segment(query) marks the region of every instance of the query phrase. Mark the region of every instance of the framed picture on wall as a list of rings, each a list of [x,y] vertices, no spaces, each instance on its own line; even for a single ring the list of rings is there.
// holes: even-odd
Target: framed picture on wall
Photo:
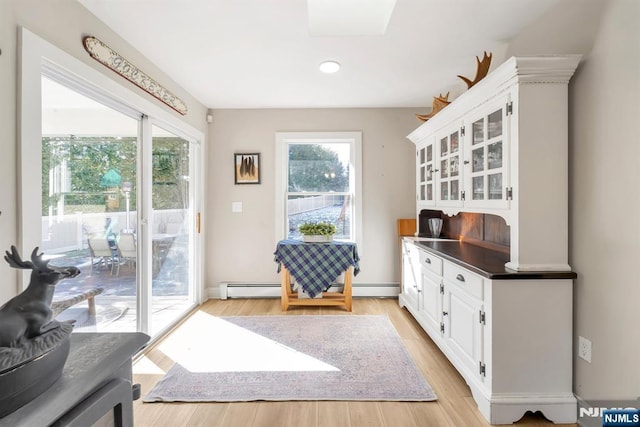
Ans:
[[[234,156],[235,178],[235,184],[260,184],[260,153],[236,153]]]

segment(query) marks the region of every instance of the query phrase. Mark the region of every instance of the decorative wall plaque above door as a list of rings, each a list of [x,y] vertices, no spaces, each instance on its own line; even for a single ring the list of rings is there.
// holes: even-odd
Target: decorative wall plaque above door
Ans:
[[[101,41],[96,38],[91,36],[83,37],[83,45],[91,57],[136,85],[161,101],[182,115],[186,115],[187,111],[187,107],[183,100],[173,94],[161,85]]]

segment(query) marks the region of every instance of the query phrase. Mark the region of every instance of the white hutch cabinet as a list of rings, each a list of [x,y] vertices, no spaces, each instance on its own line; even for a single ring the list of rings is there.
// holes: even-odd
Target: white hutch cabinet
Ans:
[[[572,391],[573,334],[572,320],[573,280],[576,276],[568,264],[568,145],[568,83],[580,59],[575,56],[512,57],[407,137],[416,144],[416,166],[417,218],[422,210],[441,211],[443,219],[461,212],[496,215],[504,219],[510,246],[502,251],[470,241],[407,237],[403,238],[402,290],[399,300],[401,306],[406,307],[466,380],[482,414],[493,424],[510,424],[521,418],[526,411],[539,411],[556,423],[576,422],[577,404]]]
[[[438,209],[450,215],[465,211],[500,215],[510,227],[511,255],[508,267],[520,271],[571,271],[568,261],[568,143],[568,83],[580,59],[579,55],[566,56],[512,57],[410,134],[408,138],[417,145],[417,214],[423,209]]]

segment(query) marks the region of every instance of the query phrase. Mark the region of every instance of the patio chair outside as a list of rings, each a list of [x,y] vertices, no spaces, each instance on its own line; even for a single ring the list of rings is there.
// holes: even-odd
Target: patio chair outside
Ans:
[[[114,263],[113,252],[107,239],[102,233],[98,235],[90,235],[87,240],[91,257],[91,267],[90,274],[92,274],[94,265],[104,264],[105,267],[110,266],[111,270],[111,274],[113,274]]]
[[[136,263],[137,257],[137,251],[135,238],[134,234],[130,233],[121,233],[118,240],[117,244],[118,254],[118,260],[116,270],[116,275],[119,275],[120,267],[121,263],[126,263],[132,265]]]

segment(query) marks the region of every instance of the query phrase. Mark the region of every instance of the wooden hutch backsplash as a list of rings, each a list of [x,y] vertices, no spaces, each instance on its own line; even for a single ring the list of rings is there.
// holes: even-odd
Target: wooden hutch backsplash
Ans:
[[[442,237],[460,239],[468,243],[504,252],[509,254],[510,248],[510,229],[502,217],[490,214],[471,213],[461,212],[454,216],[449,216],[437,210],[425,210],[420,211],[419,220],[419,236],[430,237],[428,222],[429,218],[443,218]]]

